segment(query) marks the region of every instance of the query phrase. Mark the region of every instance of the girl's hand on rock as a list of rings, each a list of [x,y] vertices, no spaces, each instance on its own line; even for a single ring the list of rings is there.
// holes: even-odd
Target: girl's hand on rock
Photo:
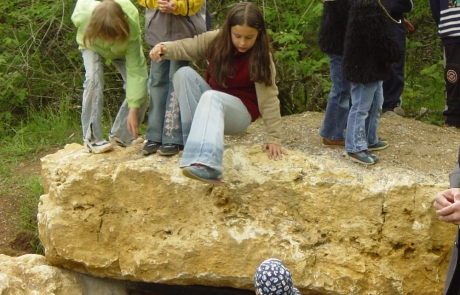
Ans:
[[[277,144],[267,143],[268,144],[264,144],[262,148],[263,151],[268,150],[268,155],[269,159],[274,160],[281,160],[283,154],[287,155],[288,154],[286,150],[284,150],[281,146]]]

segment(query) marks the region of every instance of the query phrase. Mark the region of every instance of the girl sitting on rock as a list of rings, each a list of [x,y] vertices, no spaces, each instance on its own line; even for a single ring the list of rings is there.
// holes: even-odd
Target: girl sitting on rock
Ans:
[[[183,133],[185,146],[180,166],[184,175],[191,178],[214,184],[220,184],[223,171],[223,158],[224,134],[233,135],[244,132],[251,122],[262,116],[267,129],[267,135],[262,150],[268,150],[268,158],[276,160],[281,159],[286,152],[280,145],[280,110],[278,96],[278,89],[275,83],[275,68],[269,45],[269,40],[263,15],[255,4],[248,2],[242,2],[235,5],[229,13],[221,30],[207,32],[192,38],[158,44],[150,52],[150,56],[155,62],[162,59],[179,60],[194,60],[206,58],[209,62],[204,79],[190,67],[183,67],[176,72],[173,79],[174,89],[179,102]]]

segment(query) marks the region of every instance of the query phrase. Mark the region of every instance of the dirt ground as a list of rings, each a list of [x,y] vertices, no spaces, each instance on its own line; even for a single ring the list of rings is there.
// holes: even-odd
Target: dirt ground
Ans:
[[[385,114],[381,119],[379,127],[379,136],[387,140],[390,144],[389,148],[374,153],[379,156],[379,162],[368,169],[376,169],[383,165],[426,173],[442,181],[447,181],[446,174],[453,169],[457,161],[457,154],[460,141],[460,130],[452,127],[440,127],[420,122],[410,118],[404,118],[397,116],[389,116]],[[317,154],[324,153],[326,149],[321,147],[321,139],[318,134],[324,115],[323,113],[306,113],[283,117],[282,124],[284,140],[284,147],[290,150],[297,149],[309,154]],[[12,256],[16,256],[34,252],[29,242],[34,237],[30,233],[16,230],[13,226],[19,213],[17,201],[21,198],[21,194],[15,195],[0,195],[0,253]],[[41,153],[36,158],[19,164],[13,175],[40,175],[40,158],[48,154],[55,153],[60,147],[56,147]],[[239,136],[227,137],[227,144],[262,142],[262,136],[258,130],[264,130],[262,122],[256,122],[246,133]],[[346,158],[344,150],[340,149],[334,152],[333,156],[338,158]]]
[[[33,232],[18,229],[16,225],[18,217],[20,213],[20,207],[18,203],[23,196],[15,188],[17,184],[13,182],[13,186],[10,191],[17,191],[19,193],[11,195],[0,194],[0,254],[3,254],[11,256],[19,256],[34,252],[31,242],[36,244],[38,243],[38,239]],[[45,155],[54,153],[61,148],[59,147],[53,147],[39,153],[39,155],[35,158],[19,163],[12,173],[13,177],[26,175],[35,176],[40,175],[41,167],[40,158],[44,157]]]

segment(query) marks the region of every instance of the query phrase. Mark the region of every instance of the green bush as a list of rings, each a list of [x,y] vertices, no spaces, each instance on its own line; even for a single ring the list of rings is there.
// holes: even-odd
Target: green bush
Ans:
[[[84,72],[81,56],[75,41],[75,29],[70,19],[76,0],[26,2],[17,0],[0,2],[0,11],[5,11],[0,18],[0,41],[2,45],[0,53],[0,121],[12,125],[20,122],[27,109],[32,106],[38,108],[47,106],[59,108],[62,97],[66,97],[72,105],[80,105]],[[309,111],[319,111],[324,110],[331,84],[327,57],[318,49],[317,36],[322,9],[322,2],[314,0],[260,1],[253,1],[260,7],[265,16],[276,53],[277,78],[283,115]],[[439,113],[443,102],[442,61],[442,48],[436,34],[436,27],[431,17],[428,0],[414,0],[414,11],[407,15],[417,28],[415,33],[408,35],[408,48],[406,62],[406,87],[403,97],[404,108],[417,115],[421,109],[426,108]],[[112,66],[108,66],[106,71],[105,114],[114,115],[124,97],[121,78]],[[213,28],[220,27],[227,13],[238,0],[217,0],[208,2],[213,19]],[[133,0],[133,4],[139,8],[143,28],[143,8]],[[149,49],[145,44],[146,58]],[[205,63],[196,63],[201,68]]]
[[[74,42],[70,42],[74,37],[70,25],[68,12],[71,11],[72,1],[51,1],[27,2],[14,0],[0,3],[0,11],[6,12],[2,14],[2,25],[0,30],[1,42],[4,46],[0,56],[0,87],[1,91],[0,102],[0,117],[8,122],[15,121],[13,115],[19,116],[23,114],[24,107],[32,105],[37,107],[50,104],[60,100],[63,93],[70,93],[74,91],[74,85],[75,75],[78,75]]]
[[[407,35],[406,48],[407,46],[405,77],[405,88],[403,94],[403,106],[406,110],[409,116],[431,124],[442,125],[444,121],[442,114],[445,102],[444,95],[445,84],[443,75],[444,69],[443,54],[443,50],[440,39],[437,36],[437,27],[432,18],[428,0],[418,0],[414,2],[414,9],[412,13],[407,14],[407,18],[413,23],[416,29],[413,33]]]

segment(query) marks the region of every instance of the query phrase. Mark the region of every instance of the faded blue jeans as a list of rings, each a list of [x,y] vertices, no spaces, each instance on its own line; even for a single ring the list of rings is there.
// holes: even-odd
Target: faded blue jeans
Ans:
[[[383,102],[383,91],[382,87],[383,81],[378,81],[369,84],[351,83],[351,95],[352,105],[348,116],[345,145],[345,149],[347,152],[356,153],[368,149],[368,146],[376,144],[379,140],[377,135],[377,131]]]
[[[103,88],[104,90],[104,69],[105,59],[97,53],[91,50],[82,50],[82,54],[85,70],[85,80],[83,84],[83,94],[81,118],[83,139],[87,139],[91,142],[97,142],[104,139],[102,132]],[[118,137],[125,142],[130,143],[133,138],[127,128],[127,119],[129,112],[129,108],[126,99],[124,99],[111,129],[111,134]],[[112,62],[121,75],[124,82],[123,88],[125,89],[126,77],[126,68],[124,59],[114,59]],[[147,102],[145,101],[138,110],[138,124],[142,123],[146,110]]]
[[[174,94],[174,88],[172,80],[174,74],[181,67],[190,65],[188,61],[183,61],[163,60],[159,62],[151,61],[150,72],[148,82],[148,91],[150,99],[150,104],[148,120],[148,126],[146,130],[146,139],[164,144],[169,143],[183,145],[181,125],[180,119],[179,104]]]
[[[342,55],[328,54],[330,66],[330,76],[333,84],[329,94],[328,99],[325,116],[322,125],[320,132],[321,137],[332,140],[343,140],[345,137],[345,129],[348,117],[349,111],[350,90],[351,86],[350,82],[343,78],[342,73]]]
[[[176,72],[173,79],[176,94],[179,101],[182,124],[183,137],[185,145],[180,167],[185,167],[194,164],[201,164],[212,168],[223,174],[223,162],[224,135],[235,135],[244,132],[251,123],[251,116],[245,106],[239,98],[219,91],[211,90],[209,86],[198,73],[189,67],[183,67]]]

